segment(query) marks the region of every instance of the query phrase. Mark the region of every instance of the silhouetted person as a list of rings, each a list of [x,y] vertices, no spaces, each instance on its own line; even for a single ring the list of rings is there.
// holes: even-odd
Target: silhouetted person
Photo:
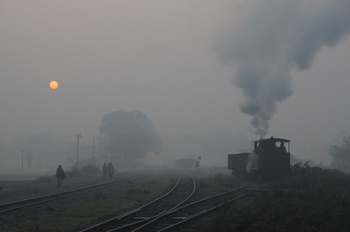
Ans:
[[[57,184],[57,188],[60,188],[65,177],[65,174],[60,164],[56,171]]]
[[[201,156],[199,156],[195,163],[195,166],[198,172],[199,165],[201,160]]]
[[[199,165],[199,161],[197,160],[196,159],[195,166],[198,172]]]
[[[108,177],[111,179],[113,177],[114,171],[114,167],[112,163],[109,163],[108,168]]]
[[[107,179],[107,175],[108,169],[106,163],[104,163],[102,168],[103,178],[103,179]]]

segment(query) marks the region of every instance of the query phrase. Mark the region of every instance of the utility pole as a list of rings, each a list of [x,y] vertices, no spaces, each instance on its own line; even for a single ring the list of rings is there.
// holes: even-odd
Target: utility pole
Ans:
[[[79,167],[79,139],[83,137],[81,135],[79,132],[77,135],[76,133],[77,141],[77,155],[76,153],[77,157],[76,156],[77,159],[76,164],[77,170]]]
[[[93,137],[93,158],[95,158],[95,137]]]
[[[28,151],[28,171],[30,174],[32,167],[32,151]]]
[[[102,157],[102,150],[101,137],[99,139],[99,159],[101,163]]]
[[[22,152],[22,164],[21,173],[23,177],[23,165],[24,155],[24,151],[22,150],[21,154]]]

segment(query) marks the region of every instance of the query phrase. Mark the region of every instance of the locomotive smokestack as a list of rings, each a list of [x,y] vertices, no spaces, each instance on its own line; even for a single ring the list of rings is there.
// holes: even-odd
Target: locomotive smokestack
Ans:
[[[280,1],[266,0],[264,1],[244,1],[241,6],[240,13],[235,12],[237,17],[233,23],[220,31],[214,36],[213,45],[223,64],[235,64],[235,73],[232,82],[243,91],[246,100],[240,104],[240,111],[253,117],[251,121],[256,130],[256,134],[262,139],[268,133],[269,123],[276,111],[278,103],[283,101],[292,95],[291,78],[290,71],[296,67],[300,70],[306,70],[312,65],[314,57],[319,50],[324,46],[330,47],[334,46],[350,32],[350,1],[338,0],[296,0],[292,1],[284,0]]]

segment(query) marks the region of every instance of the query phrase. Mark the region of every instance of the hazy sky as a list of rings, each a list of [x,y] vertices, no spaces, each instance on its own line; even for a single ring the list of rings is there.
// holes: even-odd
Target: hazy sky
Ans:
[[[282,1],[275,7],[270,7],[274,1],[268,0],[241,1],[209,0],[137,0],[93,1],[1,0],[0,5],[0,138],[7,142],[17,135],[28,135],[33,133],[52,132],[58,137],[73,141],[77,132],[83,135],[82,142],[92,143],[92,136],[98,136],[102,115],[118,110],[139,110],[146,114],[162,137],[196,133],[204,136],[211,130],[228,127],[246,133],[249,138],[257,139],[251,121],[255,114],[249,114],[243,105],[260,95],[255,93],[250,95],[240,81],[240,73],[253,70],[255,75],[264,73],[258,83],[264,83],[264,76],[279,76],[275,80],[280,83],[279,75],[288,83],[281,86],[289,92],[276,100],[269,109],[273,108],[266,136],[282,137],[292,140],[292,153],[299,158],[328,162],[327,147],[341,131],[350,132],[350,64],[350,40],[347,36],[350,20],[342,13],[350,11],[349,4],[344,0],[329,0],[289,1]],[[55,90],[49,89],[49,82],[55,79],[60,86]],[[308,53],[300,58],[300,50]]]

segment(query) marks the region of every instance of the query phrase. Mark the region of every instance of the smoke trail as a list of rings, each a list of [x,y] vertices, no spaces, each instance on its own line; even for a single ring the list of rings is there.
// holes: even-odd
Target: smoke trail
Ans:
[[[350,0],[345,0],[257,0],[244,2],[236,16],[233,24],[221,30],[214,36],[213,43],[214,48],[223,64],[235,64],[235,72],[232,83],[242,89],[246,100],[240,104],[241,112],[252,116],[252,123],[256,129],[256,134],[262,138],[266,135],[270,121],[276,111],[277,104],[292,95],[291,78],[291,70],[296,67],[300,70],[306,70],[312,65],[314,56],[323,46],[332,47],[350,32]]]

